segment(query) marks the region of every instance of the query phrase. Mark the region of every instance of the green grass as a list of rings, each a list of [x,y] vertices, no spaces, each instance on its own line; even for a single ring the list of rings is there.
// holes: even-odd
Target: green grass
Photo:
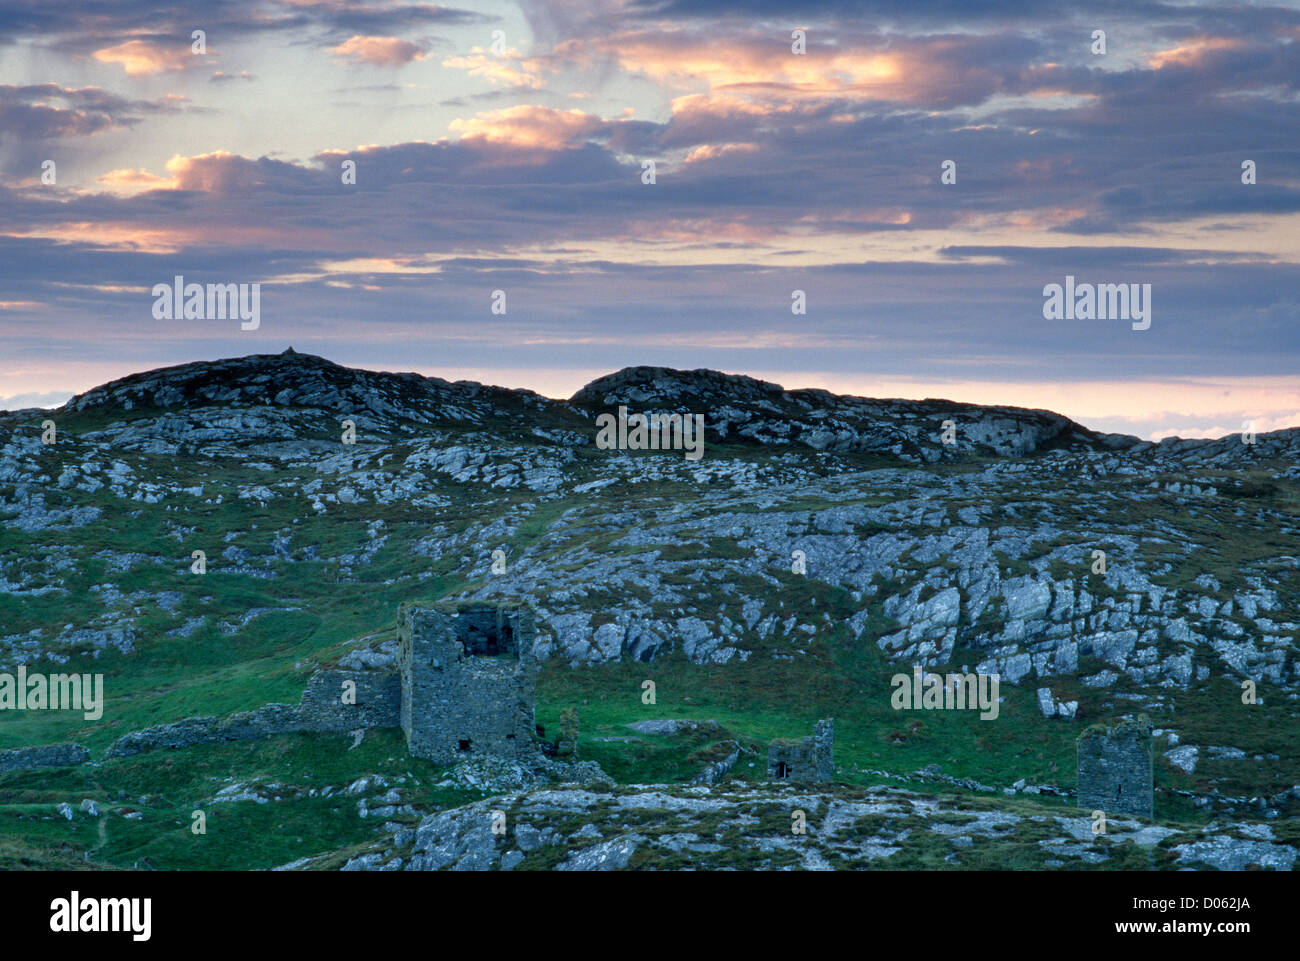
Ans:
[[[428,812],[481,799],[482,793],[434,787],[442,769],[407,755],[400,731],[370,731],[359,746],[350,750],[351,738],[341,735],[311,734],[280,735],[253,742],[199,745],[185,750],[158,750],[89,766],[0,774],[0,869],[23,866],[23,856],[38,864],[53,849],[74,854],[70,866],[101,865],[163,869],[235,869],[266,868],[373,840],[377,823],[359,817],[356,797],[336,793],[364,773],[378,773],[391,780],[408,775],[404,800]],[[234,782],[278,785],[284,801],[211,802],[217,791]],[[98,818],[76,811],[71,822],[56,813],[56,804],[69,801],[76,810],[81,797],[97,801],[102,812]],[[192,812],[198,807],[207,815],[206,834],[194,834]],[[306,796],[329,785],[337,790],[330,797]],[[129,811],[141,812],[138,820],[120,816]]]

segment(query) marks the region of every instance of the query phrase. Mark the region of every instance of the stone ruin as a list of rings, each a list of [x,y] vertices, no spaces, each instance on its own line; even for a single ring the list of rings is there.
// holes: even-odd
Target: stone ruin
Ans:
[[[373,651],[348,670],[336,666],[314,672],[298,705],[274,703],[252,711],[220,717],[195,717],[126,734],[110,745],[107,756],[127,756],[151,749],[240,740],[301,731],[355,733],[368,728],[401,728],[411,754],[445,765],[480,754],[522,761],[542,756],[545,747],[534,716],[538,667],[534,652],[535,616],[528,606],[501,606],[479,603],[452,603],[427,606],[404,604],[397,613],[397,656],[378,657]],[[768,780],[798,783],[828,782],[834,778],[833,719],[817,720],[814,734],[800,739],[776,739],[769,745]],[[86,762],[90,753],[78,745],[68,744],[0,753],[0,771]],[[709,784],[726,775],[739,758],[742,748],[735,743],[729,756],[710,766],[695,782]]]
[[[798,739],[775,739],[769,745],[767,776],[769,781],[786,781],[808,783],[831,781],[834,772],[833,749],[833,719],[824,719],[816,722],[814,735]]]
[[[485,605],[433,608],[405,607],[399,611],[398,626],[401,697],[400,724],[412,755],[447,764],[476,753],[515,758],[537,754],[535,707],[537,666],[532,652],[535,630],[532,612],[526,608],[507,608]]]
[[[1149,720],[1143,717],[1136,720],[1126,720],[1112,727],[1094,726],[1084,731],[1077,740],[1077,791],[1078,807],[1089,810],[1100,810],[1110,815],[1119,813],[1153,817],[1153,763],[1152,726]]]
[[[108,756],[128,756],[150,749],[256,738],[292,732],[351,732],[372,728],[402,728],[411,754],[447,764],[476,753],[518,758],[541,753],[534,720],[536,680],[533,615],[528,608],[473,604],[450,604],[433,607],[403,606],[398,613],[398,658],[380,668],[319,669],[311,677],[298,705],[271,703],[256,710],[222,717],[195,717],[123,735],[109,747]],[[49,766],[53,763],[76,763],[86,749],[71,744],[0,754],[0,770]]]

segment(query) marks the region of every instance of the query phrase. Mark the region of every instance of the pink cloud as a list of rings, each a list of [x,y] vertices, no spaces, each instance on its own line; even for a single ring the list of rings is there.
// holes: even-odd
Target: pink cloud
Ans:
[[[721,159],[729,155],[756,153],[759,149],[757,144],[745,142],[718,145],[712,144],[699,147],[691,151],[683,161],[687,164]]]
[[[599,117],[576,109],[565,111],[534,105],[521,105],[500,110],[477,114],[474,118],[452,120],[450,129],[460,134],[463,140],[533,150],[554,151],[574,146],[606,127],[606,122]]]
[[[1206,60],[1214,54],[1240,49],[1246,46],[1245,41],[1238,38],[1224,38],[1203,36],[1192,39],[1175,47],[1155,53],[1147,58],[1147,62],[1153,69],[1159,70],[1172,66],[1193,68],[1203,66]]]
[[[98,50],[93,53],[93,58],[103,63],[120,64],[128,75],[133,76],[182,71],[193,62],[194,55],[188,46],[166,47],[139,40],[132,40],[119,45]]]
[[[379,66],[395,67],[423,59],[426,54],[420,46],[412,42],[393,37],[361,36],[357,35],[331,49],[331,53],[340,60],[354,64],[362,63]]]
[[[443,67],[467,70],[471,76],[513,88],[537,90],[543,86],[539,74],[542,68],[541,62],[523,57],[516,51],[509,50],[501,54],[490,54],[480,47],[474,47],[468,56],[451,57],[441,62]]]

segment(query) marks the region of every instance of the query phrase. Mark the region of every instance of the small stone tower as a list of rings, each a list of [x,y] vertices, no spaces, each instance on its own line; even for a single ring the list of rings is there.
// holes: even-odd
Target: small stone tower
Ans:
[[[770,781],[788,781],[809,783],[831,781],[834,773],[833,748],[833,719],[825,719],[816,722],[814,735],[796,739],[776,739],[770,743],[767,776]]]
[[[401,696],[400,723],[406,734],[410,754],[447,764],[470,755],[487,754],[510,758],[536,754],[535,721],[536,663],[533,656],[534,623],[532,611],[525,607],[501,607],[479,603],[423,608],[405,605],[399,612],[398,625]]]
[[[1119,813],[1153,817],[1153,755],[1151,722],[1144,716],[1134,720],[1126,720],[1112,727],[1096,726],[1086,729],[1077,740],[1077,789],[1078,807],[1089,810],[1100,809],[1108,815]]]

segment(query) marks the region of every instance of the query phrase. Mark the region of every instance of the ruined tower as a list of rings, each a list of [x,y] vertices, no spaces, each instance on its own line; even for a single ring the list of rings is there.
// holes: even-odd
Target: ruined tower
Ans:
[[[767,775],[769,780],[811,783],[830,781],[834,772],[833,749],[833,719],[826,719],[816,722],[814,735],[796,739],[776,739],[770,743]]]
[[[1112,727],[1096,726],[1086,729],[1077,739],[1077,789],[1078,807],[1089,810],[1100,809],[1108,815],[1121,813],[1153,817],[1153,766],[1152,725],[1146,717],[1134,720],[1126,720]]]
[[[447,764],[470,755],[488,754],[510,758],[536,753],[535,720],[536,663],[533,656],[534,620],[529,608],[474,604],[404,607],[399,611],[398,624],[401,701],[400,721],[411,754]]]

